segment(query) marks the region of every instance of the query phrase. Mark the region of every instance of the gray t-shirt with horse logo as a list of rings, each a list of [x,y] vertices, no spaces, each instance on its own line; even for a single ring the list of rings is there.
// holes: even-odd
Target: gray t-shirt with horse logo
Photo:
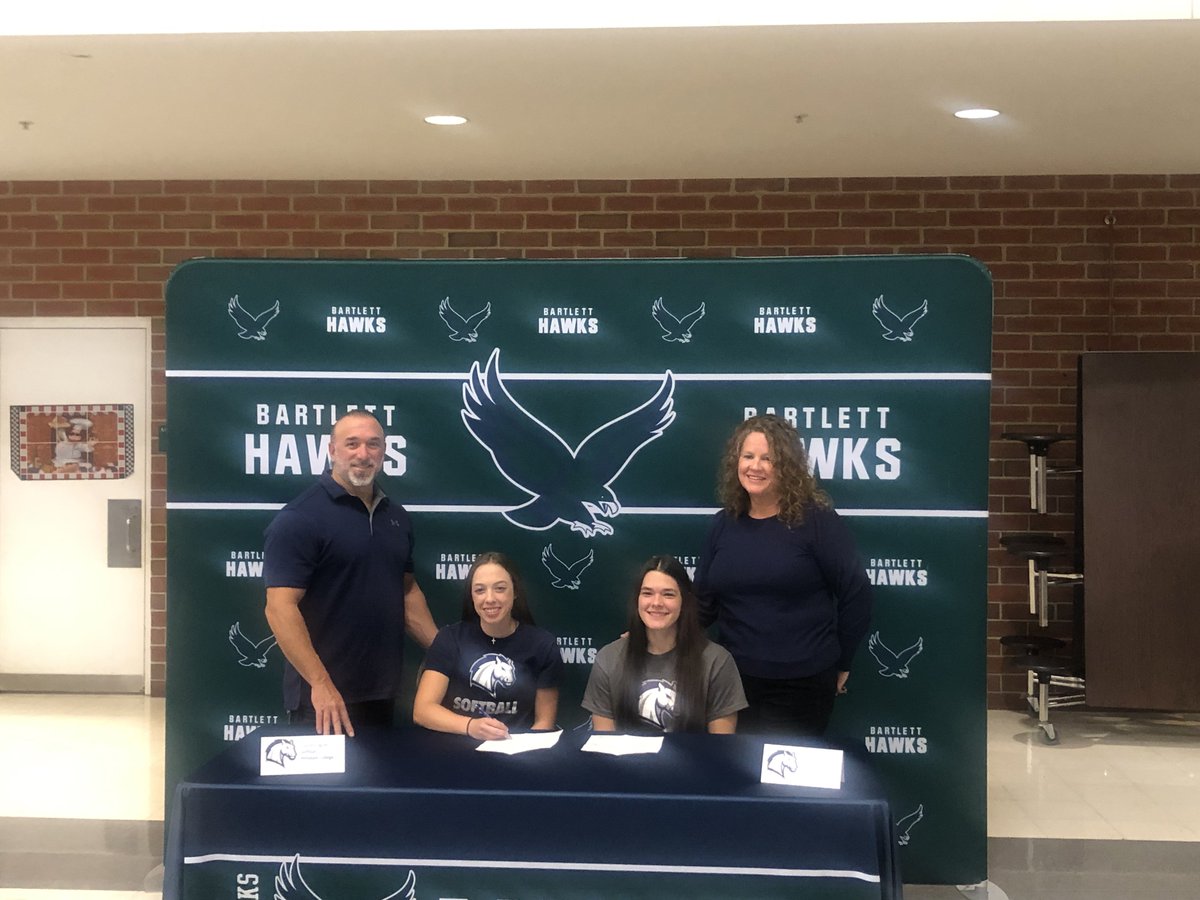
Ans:
[[[638,700],[639,716],[645,726],[664,731],[674,731],[675,673],[676,650],[664,654],[648,656],[646,668],[642,674]],[[715,643],[708,642],[703,650],[701,666],[706,675],[706,722],[735,713],[747,706],[739,674],[730,653]],[[596,657],[581,705],[592,714],[607,718],[614,718],[615,705],[612,691],[624,662],[627,639],[622,638],[601,648]]]

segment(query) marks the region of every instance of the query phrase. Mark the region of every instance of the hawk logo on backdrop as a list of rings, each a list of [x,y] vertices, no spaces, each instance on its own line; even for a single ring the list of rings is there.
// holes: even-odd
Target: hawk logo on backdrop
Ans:
[[[289,739],[276,739],[269,744],[265,752],[265,760],[283,768],[287,768],[287,762],[297,758],[297,752],[293,741]]]
[[[798,764],[793,751],[789,750],[778,750],[771,754],[766,763],[766,769],[783,779],[787,779],[787,774],[798,770]]]
[[[584,557],[568,565],[558,558],[553,550],[552,544],[548,544],[543,550],[541,556],[541,561],[552,577],[552,587],[576,590],[580,585],[580,576],[594,562],[594,551],[590,550]]]
[[[280,305],[278,299],[273,305],[257,315],[250,314],[240,303],[238,295],[234,295],[230,300],[227,307],[228,313],[239,329],[238,337],[244,340],[264,341],[267,337],[266,330],[268,324],[280,313]]]
[[[515,666],[512,660],[500,653],[488,653],[476,660],[470,667],[470,683],[486,692],[494,698],[497,694],[497,690],[502,687],[511,687],[515,680]]]
[[[872,313],[884,330],[883,339],[890,341],[912,342],[913,336],[913,327],[928,313],[928,301],[924,299],[919,306],[901,316],[893,312],[884,302],[883,295],[879,295],[872,303]]]
[[[638,701],[639,716],[645,721],[666,731],[675,716],[673,711],[676,697],[675,682],[662,679],[649,679],[642,682],[642,686]]]
[[[868,643],[868,649],[879,665],[879,674],[884,677],[891,677],[906,679],[909,674],[909,663],[923,651],[923,637],[919,637],[915,643],[898,653],[893,652],[881,639],[878,630],[870,636]]]
[[[247,638],[241,630],[240,621],[234,623],[228,631],[228,639],[230,643],[239,654],[239,664],[244,667],[251,667],[261,669],[267,665],[267,654],[276,644],[276,637],[272,634],[256,643]]]
[[[297,853],[290,859],[282,862],[274,883],[274,900],[323,900],[320,896],[307,884],[300,869],[300,857]],[[416,878],[414,870],[410,869],[403,885],[397,890],[380,900],[416,900]]]
[[[486,302],[484,307],[466,318],[454,310],[448,296],[440,302],[438,309],[439,315],[450,331],[449,338],[454,341],[476,342],[478,335],[478,327],[491,316],[491,302]]]
[[[594,430],[574,450],[557,434],[517,403],[501,380],[498,349],[493,351],[483,371],[475,361],[463,386],[462,420],[473,437],[487,450],[500,473],[512,484],[533,497],[529,502],[504,512],[504,517],[516,526],[530,530],[546,530],[561,522],[588,538],[598,534],[612,535],[613,527],[597,517],[614,518],[622,508],[611,486],[640,449],[661,435],[676,417],[673,407],[674,376],[668,369],[658,390],[646,403]]]
[[[662,340],[669,342],[687,343],[691,341],[691,329],[705,314],[705,305],[703,301],[698,308],[681,317],[677,317],[666,308],[661,297],[652,304],[652,315],[663,331]]]
[[[898,846],[907,846],[910,841],[910,834],[911,830],[923,817],[923,804],[920,804],[913,812],[896,821],[897,841]]]

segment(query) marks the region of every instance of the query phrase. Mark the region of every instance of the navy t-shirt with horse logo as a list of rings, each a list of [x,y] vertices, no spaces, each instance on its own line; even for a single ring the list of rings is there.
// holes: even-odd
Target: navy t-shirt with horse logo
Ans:
[[[442,704],[451,711],[473,717],[490,716],[502,721],[512,730],[527,730],[533,727],[537,689],[557,687],[562,672],[562,663],[555,638],[546,629],[520,623],[511,636],[494,639],[485,634],[477,621],[455,623],[440,630],[426,654],[425,668],[445,675],[450,682]]]

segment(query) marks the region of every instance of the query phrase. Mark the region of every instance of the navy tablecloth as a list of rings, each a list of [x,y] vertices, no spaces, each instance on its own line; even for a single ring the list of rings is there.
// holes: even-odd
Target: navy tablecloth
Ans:
[[[887,800],[864,762],[847,755],[843,788],[836,791],[761,784],[762,740],[746,736],[667,735],[659,754],[617,757],[579,751],[586,733],[567,733],[555,748],[511,756],[475,752],[477,741],[410,728],[392,733],[363,730],[346,744],[346,774],[262,777],[258,773],[259,731],[233,746],[177,786],[168,826],[164,900],[219,896],[324,898],[385,896],[369,887],[351,891],[357,872],[368,871],[394,888],[411,872],[417,897],[511,898],[607,896],[826,896],[901,898],[894,829]],[[305,891],[283,867],[302,862]],[[302,733],[280,727],[269,734]]]

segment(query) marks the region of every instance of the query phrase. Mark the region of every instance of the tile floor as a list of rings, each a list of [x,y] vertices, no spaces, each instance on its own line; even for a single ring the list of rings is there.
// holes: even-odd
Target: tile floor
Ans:
[[[1059,745],[1045,746],[1026,715],[994,710],[989,713],[988,766],[988,835],[998,837],[1200,842],[1200,717],[1056,711]]]
[[[1098,713],[1076,710],[1056,712],[1060,743],[1048,747],[1027,715],[1004,711],[989,711],[989,868],[993,900],[1200,900],[1200,716]],[[163,700],[134,696],[0,694],[0,900],[149,900],[156,897],[158,851],[162,841]],[[952,886],[909,886],[908,900],[937,900],[963,896]],[[76,883],[76,889],[49,888],[54,883]]]

